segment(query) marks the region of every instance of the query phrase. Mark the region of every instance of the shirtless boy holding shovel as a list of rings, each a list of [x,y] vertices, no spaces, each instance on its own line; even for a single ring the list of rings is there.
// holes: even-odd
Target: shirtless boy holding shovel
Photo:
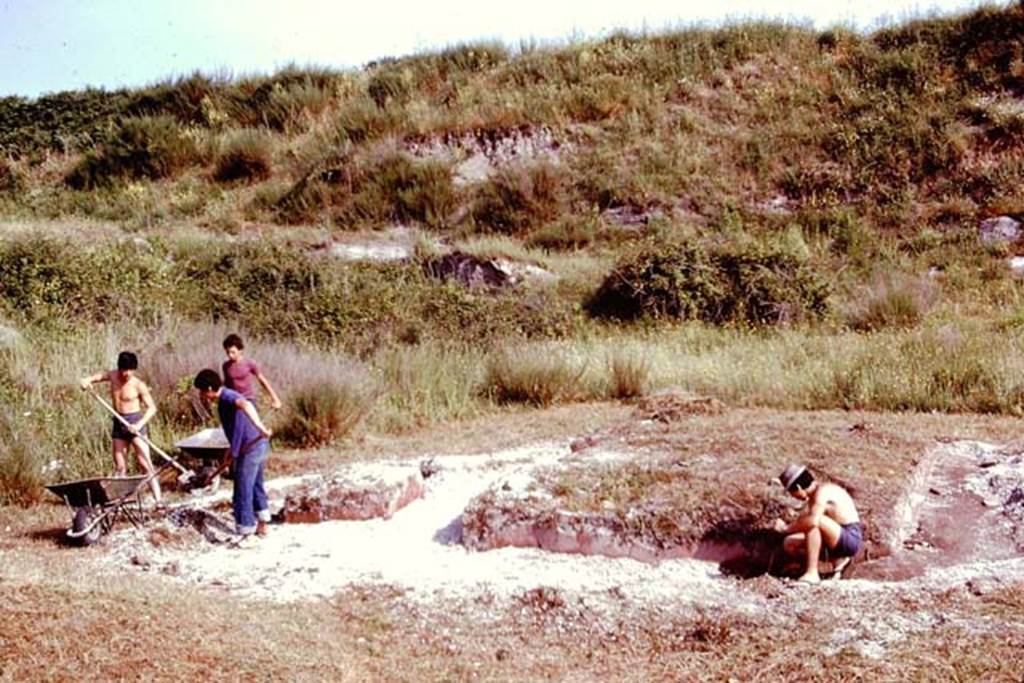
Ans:
[[[851,496],[844,488],[834,483],[817,481],[806,467],[799,465],[789,465],[778,478],[791,496],[807,503],[806,511],[790,525],[779,519],[775,520],[774,531],[784,534],[783,549],[788,555],[805,556],[805,571],[798,581],[805,583],[820,583],[818,567],[821,550],[825,547],[830,558],[835,561],[833,577],[837,579],[860,549],[863,541],[863,528]]]
[[[148,445],[139,435],[147,436],[148,430],[147,424],[156,413],[156,407],[148,386],[134,374],[138,367],[137,355],[128,351],[122,351],[117,358],[117,370],[102,372],[80,379],[80,385],[83,390],[89,390],[95,383],[110,382],[111,398],[114,410],[128,423],[128,427],[114,416],[112,426],[112,444],[116,475],[125,476],[127,471],[124,452],[130,443],[135,451],[137,462],[147,476],[154,473]],[[160,485],[157,477],[152,477],[149,482],[157,507],[162,506]]]

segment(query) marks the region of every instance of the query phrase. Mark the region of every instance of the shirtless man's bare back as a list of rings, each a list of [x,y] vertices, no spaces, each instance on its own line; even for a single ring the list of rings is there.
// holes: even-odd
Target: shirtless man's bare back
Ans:
[[[133,447],[139,467],[148,475],[154,471],[150,456],[148,444],[138,436],[148,434],[147,424],[156,413],[156,407],[147,385],[135,375],[139,363],[134,353],[124,351],[119,354],[116,370],[101,372],[81,379],[80,386],[84,390],[98,383],[109,382],[113,407],[130,426],[126,426],[119,420],[113,417],[112,432],[113,456],[117,476],[125,476],[127,470],[124,453],[129,444]],[[161,493],[158,479],[154,476],[149,483],[157,505],[161,505]]]
[[[798,579],[803,582],[815,583],[821,580],[818,569],[820,553],[824,543],[832,558],[836,558],[835,571],[837,577],[861,548],[863,540],[863,528],[856,508],[851,496],[842,486],[829,482],[818,482],[804,466],[790,465],[779,477],[787,492],[794,497],[807,503],[807,510],[790,525],[779,519],[775,521],[775,530],[786,535],[782,546],[789,555],[804,555],[806,563],[804,574]]]

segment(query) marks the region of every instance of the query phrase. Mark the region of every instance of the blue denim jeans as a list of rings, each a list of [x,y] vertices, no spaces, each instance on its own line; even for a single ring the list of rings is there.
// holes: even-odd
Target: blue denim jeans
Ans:
[[[237,533],[244,535],[255,533],[257,519],[265,522],[270,520],[268,504],[263,482],[264,467],[270,450],[270,441],[262,438],[244,454],[235,460],[234,467],[233,510]]]

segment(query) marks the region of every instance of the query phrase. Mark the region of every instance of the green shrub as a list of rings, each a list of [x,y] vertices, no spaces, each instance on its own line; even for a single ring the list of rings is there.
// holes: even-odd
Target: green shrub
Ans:
[[[636,352],[617,350],[608,355],[607,362],[610,378],[610,384],[609,397],[616,399],[631,399],[645,395],[649,389],[652,366],[650,359]]]
[[[174,176],[199,158],[198,149],[193,139],[187,135],[175,119],[169,116],[130,118],[123,122],[112,139],[96,151],[87,152],[84,158],[65,176],[65,183],[75,190],[90,190],[108,185],[119,179],[159,179]]]
[[[375,399],[375,393],[364,385],[333,382],[326,382],[321,384],[301,389],[290,397],[284,424],[277,433],[288,444],[301,447],[316,447],[330,444],[349,434],[370,410]]]
[[[266,134],[259,130],[243,129],[230,135],[214,159],[214,178],[220,182],[266,180],[271,174],[271,155],[270,140]]]
[[[0,194],[13,194],[19,192],[23,186],[23,181],[13,164],[8,160],[0,156]]]
[[[381,108],[365,98],[359,98],[349,102],[339,109],[333,120],[333,129],[340,140],[349,141],[354,144],[362,144],[385,136],[401,129],[405,119],[397,108]]]
[[[167,296],[166,265],[160,257],[130,242],[107,244],[93,248],[84,248],[60,242],[55,239],[41,239],[31,236],[0,243],[0,304],[19,318],[30,321],[49,321],[55,324],[66,324],[83,319],[96,321],[115,320],[126,314],[142,314],[162,309]]]
[[[602,226],[599,218],[594,214],[583,216],[569,216],[543,226],[530,233],[525,240],[525,244],[530,247],[537,247],[549,250],[568,250],[584,248],[594,242],[602,232]]]
[[[800,257],[775,247],[754,243],[709,249],[694,244],[649,243],[638,251],[622,259],[587,303],[588,311],[595,316],[631,320],[643,317],[677,319],[695,319],[715,323],[738,321],[756,324],[768,324],[805,317],[818,318],[827,311],[829,288],[824,278]]]
[[[326,110],[334,98],[329,90],[310,82],[301,82],[285,86],[277,85],[271,91],[266,105],[263,109],[263,124],[277,131],[289,131],[295,128],[303,121],[310,122]]]
[[[875,282],[864,291],[848,313],[847,323],[852,329],[866,331],[894,327],[907,328],[917,326],[933,303],[936,296],[935,286],[929,281],[924,279],[898,275],[877,276]]]
[[[382,377],[385,391],[372,418],[373,424],[381,425],[388,431],[399,431],[429,424],[468,417],[477,412],[481,406],[479,394],[482,370],[482,354],[467,347],[445,340],[441,342],[429,342],[381,348],[373,357],[373,364]]]
[[[379,160],[368,168],[360,171],[354,180],[352,194],[342,201],[335,215],[335,221],[344,224],[367,221],[378,222],[417,222],[433,228],[442,228],[457,205],[457,196],[450,169],[444,164],[434,161],[414,161],[401,153]]]
[[[409,99],[412,83],[412,73],[406,69],[393,65],[388,65],[377,69],[370,79],[367,85],[367,92],[377,107],[383,109],[391,102],[404,103]]]
[[[536,406],[548,406],[556,402],[574,398],[577,394],[585,367],[580,365],[567,352],[554,348],[548,352],[538,353],[536,348],[508,347],[495,353],[489,360],[486,370],[484,385],[485,391],[498,403],[526,403]]]
[[[47,151],[61,152],[97,144],[109,135],[110,124],[123,110],[133,97],[128,91],[120,90],[111,92],[90,88],[80,91],[68,91],[50,94],[31,100],[19,97],[0,97],[0,155],[37,162],[43,160]]]
[[[482,228],[508,234],[519,234],[537,225],[556,219],[566,201],[566,183],[564,171],[550,163],[505,168],[484,183],[479,189],[472,211],[476,223]]]
[[[0,417],[0,504],[16,504],[27,505],[38,501],[43,491],[42,450],[37,439],[30,444],[26,434],[15,428],[13,418],[5,411]]]
[[[171,118],[186,124],[202,124],[206,122],[203,102],[213,97],[223,86],[197,71],[191,75],[171,80],[135,92],[131,103],[126,107],[125,114],[132,117],[146,117]]]

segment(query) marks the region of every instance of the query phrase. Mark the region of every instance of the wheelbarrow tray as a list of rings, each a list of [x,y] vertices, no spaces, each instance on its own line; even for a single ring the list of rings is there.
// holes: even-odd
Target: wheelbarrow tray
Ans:
[[[187,454],[201,460],[213,460],[218,461],[223,460],[230,449],[230,444],[221,428],[209,428],[200,431],[175,443],[175,447]]]
[[[136,493],[139,488],[147,479],[147,475],[134,475],[121,477],[98,477],[68,482],[46,485],[47,489],[64,500],[73,508],[97,506],[103,506],[113,502],[122,501]]]

